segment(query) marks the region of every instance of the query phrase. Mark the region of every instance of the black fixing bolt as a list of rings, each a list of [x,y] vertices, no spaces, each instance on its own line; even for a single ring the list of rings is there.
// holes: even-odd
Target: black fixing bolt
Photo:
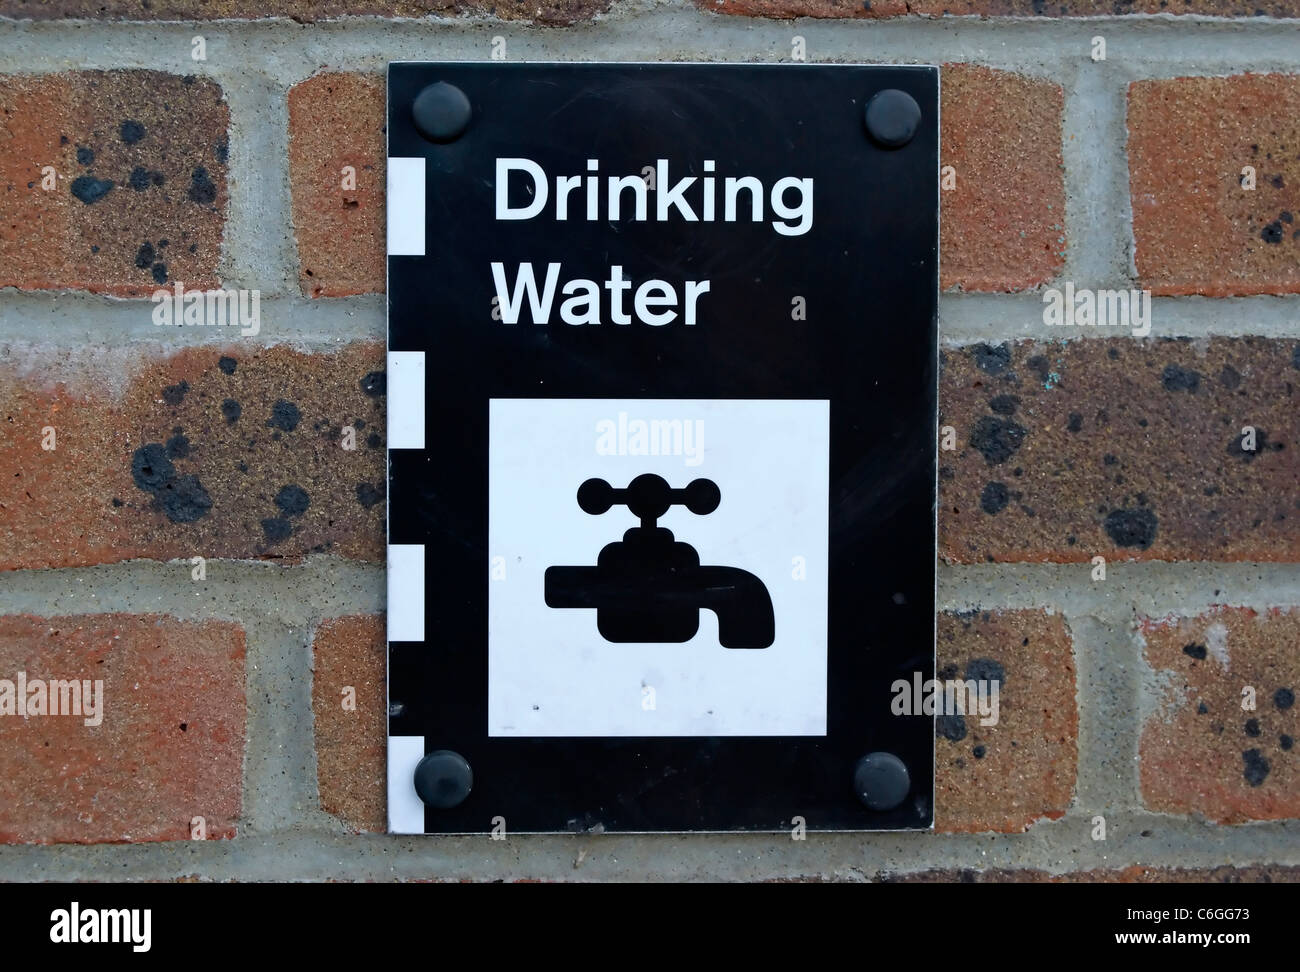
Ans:
[[[894,754],[882,752],[874,752],[862,757],[854,768],[854,789],[859,799],[871,810],[884,811],[893,809],[902,803],[910,791],[910,776],[904,763]]]
[[[468,762],[458,753],[448,750],[440,750],[425,755],[417,765],[414,774],[414,784],[417,794],[426,805],[438,809],[448,809],[460,805],[470,793],[473,781],[472,772]]]
[[[460,137],[469,125],[472,115],[472,109],[468,98],[460,88],[445,82],[437,82],[423,89],[414,101],[412,108],[412,118],[417,129],[424,138],[437,143],[449,143]]]
[[[904,146],[915,136],[921,122],[921,110],[915,99],[907,93],[897,89],[886,89],[878,92],[869,99],[864,112],[865,127],[871,138],[883,148],[894,149]]]

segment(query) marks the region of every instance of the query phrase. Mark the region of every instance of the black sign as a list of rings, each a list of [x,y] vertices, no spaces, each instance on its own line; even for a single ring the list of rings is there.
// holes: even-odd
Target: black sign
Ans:
[[[927,828],[932,822],[933,717],[910,703],[934,669],[938,78],[936,68],[833,65],[396,64],[390,65],[388,106],[389,494],[389,813],[392,832],[638,831]]]

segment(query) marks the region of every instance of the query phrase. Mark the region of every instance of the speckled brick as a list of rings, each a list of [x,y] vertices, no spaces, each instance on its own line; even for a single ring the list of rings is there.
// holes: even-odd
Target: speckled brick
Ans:
[[[15,682],[24,671],[30,696],[33,680],[103,680],[98,725],[87,725],[87,715],[0,715],[0,843],[100,843],[191,839],[193,818],[203,816],[207,839],[233,837],[241,810],[245,723],[245,641],[242,629],[228,622],[185,622],[162,616],[95,615],[45,618],[26,616],[0,616],[0,678]]]
[[[912,15],[931,17],[951,16],[1080,17],[1107,17],[1143,14],[1179,14],[1226,17],[1300,17],[1300,5],[1294,0],[1265,0],[1247,3],[1240,0],[1066,0],[1055,2],[1043,0],[695,0],[702,9],[719,13],[787,19],[803,17],[884,19]]]
[[[228,201],[226,174],[228,111],[220,87],[210,80],[151,71],[127,70],[82,72],[34,77],[0,75],[0,188],[4,201],[0,223],[0,285],[29,289],[81,289],[125,297],[146,295],[177,280],[189,288],[215,288]],[[52,171],[53,186],[45,187]]]
[[[0,569],[83,565],[139,558],[163,560],[196,556],[295,561],[315,551],[378,562],[383,552],[385,498],[384,409],[386,385],[382,345],[351,344],[329,353],[307,353],[282,346],[202,347],[142,360],[128,353],[99,348],[79,352],[0,349],[0,478]],[[53,451],[41,448],[53,428]]]
[[[1295,342],[1249,338],[1192,340],[1113,338],[1051,343],[1018,342],[943,350],[939,424],[954,428],[957,450],[939,452],[939,526],[941,555],[950,562],[1015,561],[1090,561],[1095,555],[1115,559],[1295,562],[1300,556],[1300,452],[1294,438],[1295,416],[1300,405],[1300,346]],[[1255,429],[1255,451],[1243,450],[1247,425]]]
[[[955,167],[955,188],[941,191],[941,287],[969,291],[1014,291],[1033,287],[1054,278],[1063,266],[1065,247],[1064,212],[1064,171],[1061,147],[1063,92],[1056,83],[970,65],[943,65],[941,77],[941,165]]]
[[[198,4],[190,0],[23,0],[0,0],[0,16],[48,20],[70,18],[125,20],[195,20],[286,18],[306,23],[356,16],[407,18],[470,16],[488,16],[507,21],[528,21],[548,25],[564,25],[590,18],[609,9],[609,0],[555,0],[498,2],[494,0],[313,0],[212,0]]]
[[[1265,612],[1225,608],[1194,618],[1141,619],[1147,664],[1154,670],[1152,712],[1142,732],[1140,754],[1142,800],[1147,807],[1158,812],[1199,815],[1221,823],[1300,817],[1300,708],[1295,704],[1300,688],[1300,612],[1276,610]],[[1247,687],[1254,690],[1254,709],[1245,709]]]
[[[319,798],[322,808],[358,831],[383,832],[386,828],[386,694],[385,671],[386,647],[384,619],[378,616],[354,616],[325,621],[316,631],[313,647],[313,703]]]
[[[1137,269],[1144,284],[1159,295],[1202,294],[1213,296],[1300,293],[1300,75],[1242,75],[1224,78],[1189,78],[1136,82],[1130,85],[1128,104],[1128,152]],[[1256,188],[1243,189],[1243,168],[1254,168]]]
[[[385,214],[385,86],[381,76],[333,73],[318,75],[293,87],[289,92],[290,166],[294,227],[300,262],[300,282],[304,294],[314,297],[333,297],[384,291],[386,282],[384,226]]]
[[[1075,672],[1071,642],[1062,617],[1033,611],[940,614],[937,623],[937,679],[998,681],[998,722],[984,727],[978,714],[938,716],[936,724],[935,789],[936,830],[947,832],[1022,832],[1036,820],[1061,818],[1071,802],[1076,777],[1078,716],[1075,699]]]

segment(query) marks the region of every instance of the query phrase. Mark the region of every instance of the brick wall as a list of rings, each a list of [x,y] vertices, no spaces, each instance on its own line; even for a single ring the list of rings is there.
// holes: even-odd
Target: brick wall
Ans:
[[[1293,880],[1300,871],[1300,708],[1300,188],[1300,26],[1297,0],[1140,0],[1136,2],[749,0],[651,3],[229,0],[209,4],[0,0],[0,580],[0,676],[99,678],[110,701],[103,721],[0,719],[0,878],[614,878],[1107,880]],[[390,838],[383,836],[384,248],[383,65],[390,59],[487,59],[501,37],[507,59],[789,60],[800,36],[810,60],[942,63],[942,160],[956,179],[942,194],[941,423],[953,431],[940,456],[938,669],[995,664],[1004,674],[999,725],[942,720],[937,745],[935,834],[697,837]],[[156,327],[149,292],[177,283],[259,291],[261,329]],[[1044,293],[1065,287],[1151,291],[1151,331],[1044,325]]]

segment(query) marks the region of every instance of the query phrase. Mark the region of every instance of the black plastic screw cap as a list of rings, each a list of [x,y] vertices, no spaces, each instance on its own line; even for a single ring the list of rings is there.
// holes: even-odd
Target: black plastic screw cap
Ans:
[[[470,764],[459,754],[449,750],[440,750],[425,755],[417,765],[414,775],[414,784],[417,794],[426,805],[438,809],[448,809],[460,805],[471,792],[473,779]]]
[[[868,133],[875,142],[884,148],[895,149],[907,144],[915,135],[921,122],[921,110],[915,99],[907,93],[897,89],[886,89],[878,92],[869,99],[864,112],[865,125]]]
[[[871,810],[884,811],[893,809],[903,802],[910,790],[910,776],[904,763],[894,754],[882,752],[874,752],[862,757],[856,765],[854,772],[854,788],[859,799]]]
[[[472,109],[468,98],[460,88],[445,82],[437,82],[425,88],[415,99],[412,109],[412,118],[417,129],[424,138],[437,143],[449,143],[460,137],[469,125],[472,115]]]

